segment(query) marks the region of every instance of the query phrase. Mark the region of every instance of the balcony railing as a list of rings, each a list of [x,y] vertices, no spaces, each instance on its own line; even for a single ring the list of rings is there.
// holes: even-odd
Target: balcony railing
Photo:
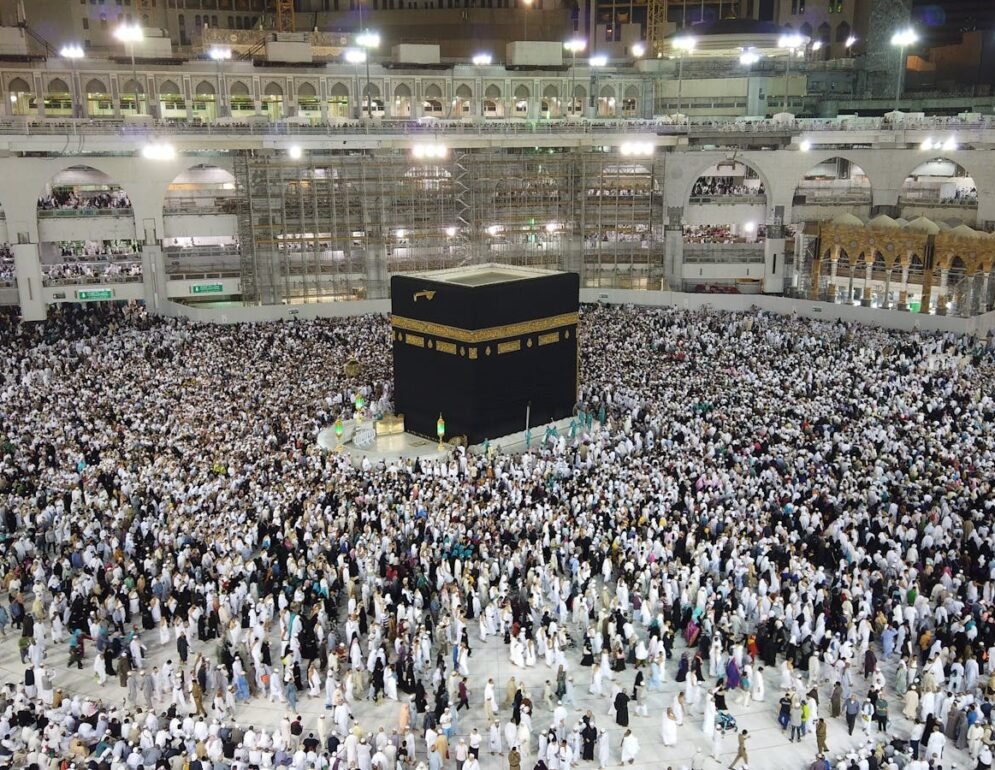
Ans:
[[[939,191],[923,190],[919,191],[907,191],[900,194],[898,200],[899,206],[904,205],[959,208],[977,208],[978,204],[977,198],[972,196],[958,198],[942,197]]]
[[[689,201],[690,204],[707,204],[730,205],[766,205],[766,195],[701,195],[699,196],[692,196]]]
[[[42,275],[42,286],[90,285],[136,283],[140,283],[143,279],[143,275],[108,274],[95,276],[50,277]]]
[[[848,205],[858,205],[871,203],[872,195],[870,187],[846,187],[800,186],[796,190],[793,200],[793,205],[829,205],[833,204]]]
[[[743,242],[741,243],[685,243],[683,249],[683,262],[688,263],[700,264],[717,263],[764,263],[764,244],[760,242],[751,243]]]
[[[236,277],[241,273],[241,257],[236,250],[213,247],[198,247],[189,249],[166,249],[164,253],[166,274],[175,279],[184,276],[192,276],[203,277],[207,275],[215,276]]]
[[[533,135],[575,133],[643,132],[662,135],[710,136],[717,131],[742,134],[776,134],[827,131],[982,129],[995,129],[995,117],[987,116],[971,121],[943,116],[935,116],[894,122],[881,118],[862,118],[857,120],[825,119],[764,120],[754,121],[712,118],[693,119],[682,123],[660,120],[610,118],[598,119],[555,119],[528,121],[516,118],[501,118],[466,120],[415,120],[399,119],[345,120],[310,124],[254,118],[243,122],[218,122],[214,123],[148,120],[139,126],[115,119],[43,120],[8,119],[0,121],[0,135],[35,135],[40,136],[95,135],[148,138],[164,134],[187,135],[235,135],[321,137],[347,134],[454,135]]]
[[[208,215],[215,214],[221,215],[237,213],[238,202],[234,197],[226,196],[211,197],[203,196],[201,197],[167,197],[164,201],[164,213],[181,215],[188,214]]]
[[[132,208],[109,208],[81,207],[79,208],[60,208],[48,209],[42,208],[38,209],[38,218],[60,218],[99,217],[130,217],[134,214]]]

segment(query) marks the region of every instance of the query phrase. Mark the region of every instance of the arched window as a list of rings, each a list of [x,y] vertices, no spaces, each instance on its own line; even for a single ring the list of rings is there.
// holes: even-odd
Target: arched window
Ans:
[[[845,43],[851,37],[851,26],[846,21],[842,21],[836,28],[836,43]]]

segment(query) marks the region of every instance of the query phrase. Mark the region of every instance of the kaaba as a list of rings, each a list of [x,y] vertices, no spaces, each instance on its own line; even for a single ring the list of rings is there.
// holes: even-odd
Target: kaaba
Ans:
[[[444,418],[446,440],[464,436],[468,445],[526,430],[526,426],[539,426],[571,415],[577,401],[579,276],[571,273],[485,263],[469,267],[395,275],[391,281],[395,407],[409,432],[435,439],[438,418]]]

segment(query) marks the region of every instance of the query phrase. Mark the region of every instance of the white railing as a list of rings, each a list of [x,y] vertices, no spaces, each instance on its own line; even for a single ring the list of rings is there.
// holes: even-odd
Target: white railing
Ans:
[[[882,118],[864,118],[854,121],[839,118],[779,120],[768,119],[753,121],[731,118],[692,119],[686,122],[676,123],[669,119],[554,119],[531,121],[516,119],[456,120],[433,120],[429,121],[384,119],[331,121],[306,124],[261,119],[242,122],[227,121],[214,123],[149,120],[141,124],[126,124],[123,120],[9,119],[0,121],[0,135],[37,136],[96,135],[144,138],[163,134],[207,136],[214,135],[288,136],[315,137],[348,134],[399,135],[549,135],[579,133],[645,132],[660,135],[709,135],[717,132],[747,134],[797,133],[827,131],[974,129],[995,129],[995,116],[985,116],[969,121],[954,117],[934,116],[895,122]]]
[[[104,216],[105,217],[129,217],[134,213],[131,207],[124,208],[110,207],[105,207],[101,208],[85,206],[81,206],[77,208],[38,208],[38,218],[70,218]]]

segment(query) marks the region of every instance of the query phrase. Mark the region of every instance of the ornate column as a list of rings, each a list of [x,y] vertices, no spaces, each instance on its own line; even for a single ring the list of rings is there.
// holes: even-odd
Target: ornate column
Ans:
[[[983,276],[981,296],[979,303],[979,313],[982,314],[988,312],[988,304],[989,282],[991,271],[989,270],[984,272]]]
[[[828,301],[835,303],[837,299],[837,290],[836,281],[838,270],[838,262],[841,250],[839,246],[835,245],[831,250],[830,257],[831,261],[829,282],[827,288],[827,297]]]
[[[904,311],[908,309],[907,303],[908,297],[908,284],[910,265],[912,254],[908,253],[901,263],[901,287],[899,297],[898,309]]]
[[[890,289],[891,275],[894,267],[894,263],[886,266],[885,281],[884,296],[882,304],[882,309],[890,309],[891,305],[890,300]]]
[[[868,260],[865,253],[865,281],[863,289],[863,294],[860,305],[864,307],[869,307],[871,304],[871,283],[873,272],[873,259]]]
[[[949,268],[945,267],[941,267],[940,272],[940,282],[937,294],[937,303],[936,314],[944,317],[947,313],[947,299],[946,294],[949,275]]]
[[[809,294],[809,299],[816,301],[819,299],[819,289],[822,259],[820,254],[812,263],[811,270]]]
[[[967,275],[968,285],[966,300],[964,308],[959,308],[959,315],[966,317],[971,316],[974,312],[975,282],[976,273],[973,272]]]

